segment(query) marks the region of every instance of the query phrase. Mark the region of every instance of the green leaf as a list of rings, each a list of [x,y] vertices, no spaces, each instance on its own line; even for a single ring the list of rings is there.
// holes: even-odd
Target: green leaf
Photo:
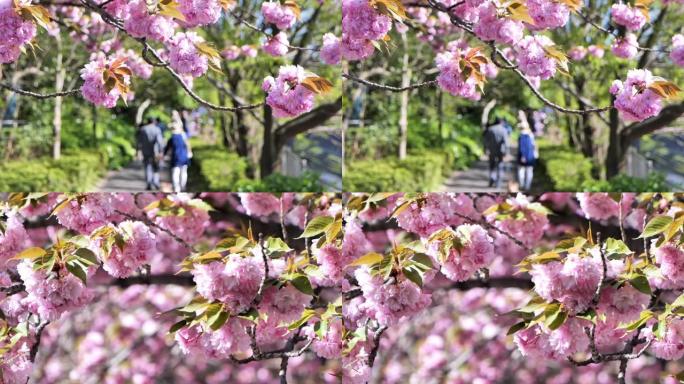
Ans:
[[[221,310],[219,311],[208,318],[207,322],[211,329],[215,331],[221,328],[229,318],[229,313],[225,311]]]
[[[560,304],[555,303],[547,306],[544,312],[545,318],[544,323],[549,329],[554,330],[558,329],[567,319],[567,314],[562,308]]]
[[[67,262],[66,265],[67,270],[72,274],[77,277],[82,281],[85,286],[87,278],[86,272],[82,267],[75,263],[71,262]]]
[[[83,262],[88,265],[97,265],[98,263],[97,257],[94,252],[93,253],[90,249],[84,248],[80,248],[75,251],[75,255]]]
[[[311,220],[307,225],[303,233],[299,238],[308,238],[316,236],[321,234],[333,223],[335,219],[330,216],[318,216]]]
[[[666,320],[663,320],[658,322],[653,325],[653,333],[657,340],[662,340],[665,335],[665,333],[667,329],[667,325]]]
[[[206,211],[206,212],[213,211],[214,209],[211,205],[200,199],[193,199],[189,201],[188,200],[187,205]]]
[[[184,307],[180,309],[180,311],[194,313],[198,315],[204,311],[210,304],[206,299],[202,298],[195,298],[189,303]]]
[[[299,291],[308,295],[313,295],[313,289],[308,277],[302,274],[296,274],[289,282]]]
[[[684,307],[684,294],[683,294],[673,301],[671,305],[673,308],[680,307]]]
[[[268,251],[269,255],[277,254],[278,255],[289,252],[292,250],[282,239],[275,237],[271,237],[266,240],[265,245],[266,250]]]
[[[521,330],[527,327],[528,323],[524,321],[517,323],[512,326],[508,329],[507,335],[511,335],[516,333]]]
[[[378,263],[383,260],[384,256],[378,253],[374,252],[370,252],[365,255],[358,258],[351,263],[346,266],[349,267],[365,265],[373,265]]]
[[[646,310],[641,312],[639,319],[630,323],[620,325],[619,328],[624,329],[628,331],[634,331],[638,329],[649,320],[655,316],[653,312],[649,310]]]
[[[32,247],[24,250],[19,253],[12,258],[13,259],[33,259],[44,256],[46,252],[43,248],[37,247]]]
[[[299,319],[288,325],[288,330],[293,330],[297,329],[308,322],[308,320],[312,318],[316,313],[314,310],[310,309],[306,309],[302,312],[302,316]]]
[[[423,285],[423,282],[421,274],[416,270],[412,268],[404,268],[403,267],[402,272],[406,278],[413,282],[420,287],[424,286]]]
[[[640,292],[649,295],[653,294],[650,285],[646,276],[642,274],[637,274],[629,280],[630,285],[631,285]]]
[[[633,253],[625,243],[621,240],[616,239],[612,238],[608,238],[605,243],[605,249],[608,258],[614,258],[614,256],[625,256]]]
[[[340,219],[336,219],[332,224],[328,226],[325,232],[325,234],[327,242],[330,242],[336,239],[338,235],[342,230],[342,220]]]
[[[256,323],[259,318],[259,311],[254,308],[250,308],[249,311],[238,316],[240,318],[248,320],[254,323]]]
[[[665,231],[668,227],[673,221],[672,217],[665,215],[661,215],[655,217],[648,222],[644,228],[643,233],[638,237],[641,238],[652,237]]]
[[[175,333],[186,325],[187,325],[188,321],[187,322],[186,318],[175,323],[170,327],[169,332],[170,333]]]
[[[427,255],[423,253],[417,253],[412,256],[412,258],[413,262],[419,265],[422,269],[427,270],[434,268],[432,261],[432,259]]]

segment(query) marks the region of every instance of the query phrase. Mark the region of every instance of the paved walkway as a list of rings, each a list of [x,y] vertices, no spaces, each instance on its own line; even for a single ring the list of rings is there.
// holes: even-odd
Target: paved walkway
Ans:
[[[471,168],[460,171],[455,171],[445,182],[442,189],[449,192],[508,192],[508,180],[516,180],[513,176],[513,164],[509,162],[506,165],[504,174],[502,175],[501,188],[489,187],[489,177],[488,160],[484,159],[480,159],[472,164]]]
[[[110,171],[106,177],[96,189],[101,192],[127,192],[144,191],[146,186],[143,167],[141,161],[135,160],[127,166],[118,170]],[[162,192],[171,192],[172,190],[169,171],[164,165],[160,171],[161,186]]]

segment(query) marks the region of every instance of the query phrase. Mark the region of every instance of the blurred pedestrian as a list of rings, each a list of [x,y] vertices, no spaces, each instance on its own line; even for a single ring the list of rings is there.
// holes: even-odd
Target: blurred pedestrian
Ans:
[[[172,120],[171,124],[172,134],[168,141],[164,151],[164,155],[170,154],[171,179],[172,179],[173,192],[177,193],[185,191],[187,183],[187,170],[192,154],[191,147],[189,143],[187,135],[184,131],[181,116],[175,109],[172,114]]]

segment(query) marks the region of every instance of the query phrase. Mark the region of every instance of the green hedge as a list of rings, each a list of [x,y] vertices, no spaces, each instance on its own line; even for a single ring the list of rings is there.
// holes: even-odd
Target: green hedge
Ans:
[[[421,154],[412,154],[401,160],[393,158],[374,160],[362,160],[348,163],[344,175],[344,191],[353,191],[376,192],[383,191],[389,192],[394,191],[412,192],[417,191],[433,191],[439,189],[445,177],[450,173],[452,164],[451,157],[443,153],[437,152],[429,152]]]
[[[224,147],[213,145],[202,144],[196,141],[191,143],[193,147],[193,157],[190,174],[191,178],[190,182],[194,189],[205,191],[238,191],[249,192],[258,191],[281,192],[322,192],[322,187],[319,183],[319,175],[308,171],[299,177],[291,177],[278,174],[273,174],[261,180],[252,180],[247,177],[247,161],[236,154],[228,152]]]
[[[666,182],[665,176],[659,173],[655,173],[644,179],[631,177],[626,175],[619,175],[607,180],[596,180],[585,182],[582,186],[582,190],[589,192],[651,192],[653,191],[666,192],[672,189]]]
[[[247,161],[234,153],[230,153],[224,148],[219,146],[201,145],[193,144],[193,156],[190,173],[191,177],[190,183],[198,190],[205,191],[236,191],[239,183],[244,182],[248,180],[246,173],[247,169]]]
[[[12,191],[21,192],[30,191],[34,192],[43,191],[83,191],[92,189],[99,180],[107,172],[108,159],[105,153],[84,151],[77,153],[66,153],[57,161],[48,158],[25,160],[11,161],[0,164],[0,191]]]
[[[323,188],[319,182],[319,174],[312,172],[306,172],[299,177],[292,177],[279,174],[272,174],[261,180],[250,180],[241,182],[238,186],[238,191],[243,192],[260,192],[264,191],[273,192],[322,192]]]
[[[591,160],[565,146],[557,145],[550,145],[539,140],[540,164],[540,177],[546,179],[548,185],[543,185],[544,190],[553,191],[577,191],[586,183],[596,181],[592,176],[592,164]]]

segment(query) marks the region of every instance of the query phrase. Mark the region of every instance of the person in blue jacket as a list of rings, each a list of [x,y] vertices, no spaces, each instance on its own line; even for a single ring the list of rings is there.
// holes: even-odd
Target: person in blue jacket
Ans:
[[[519,126],[521,131],[518,140],[518,178],[519,188],[523,191],[529,191],[531,187],[533,177],[534,167],[538,158],[538,152],[535,141],[534,135],[530,128],[529,124],[523,113],[521,113],[520,122]]]
[[[187,170],[192,154],[191,148],[184,130],[180,114],[174,110],[172,114],[172,121],[171,126],[172,130],[172,134],[168,141],[164,151],[164,155],[170,154],[171,179],[174,193],[185,191],[187,182]]]

